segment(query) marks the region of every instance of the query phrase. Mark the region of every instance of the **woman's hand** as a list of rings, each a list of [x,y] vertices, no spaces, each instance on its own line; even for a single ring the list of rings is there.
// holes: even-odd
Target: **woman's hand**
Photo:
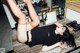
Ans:
[[[62,48],[65,48],[65,46],[63,42],[58,42],[57,45]]]

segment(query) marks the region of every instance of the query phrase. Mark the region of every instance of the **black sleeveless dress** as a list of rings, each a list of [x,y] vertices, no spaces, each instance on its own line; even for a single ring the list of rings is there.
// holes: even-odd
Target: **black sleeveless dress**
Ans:
[[[54,44],[60,41],[58,38],[59,37],[55,34],[54,30],[55,32],[55,24],[47,26],[46,26],[34,28],[35,29],[31,30],[32,37],[32,41],[30,42],[25,42],[25,44],[29,45],[31,47],[35,45],[36,45],[40,44],[49,46]]]

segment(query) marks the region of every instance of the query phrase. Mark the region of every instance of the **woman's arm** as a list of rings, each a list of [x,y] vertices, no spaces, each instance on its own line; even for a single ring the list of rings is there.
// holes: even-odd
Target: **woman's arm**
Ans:
[[[19,7],[18,8],[18,4],[17,6],[15,0],[7,0],[8,3],[14,15],[19,18],[25,18],[26,17],[24,13],[22,13]]]
[[[42,51],[48,51],[54,48],[59,46],[59,47],[63,48],[64,47],[62,43],[63,42],[57,42],[59,43],[55,43],[55,44],[50,46],[46,46],[46,45],[42,47]]]
[[[30,28],[30,26],[32,27],[32,29],[38,25],[40,23],[39,18],[31,2],[31,0],[23,0],[24,2],[27,6],[28,7],[30,16],[32,20],[33,21],[28,24],[31,25],[29,26],[26,27],[29,28]],[[29,31],[29,30],[28,29],[28,31]]]

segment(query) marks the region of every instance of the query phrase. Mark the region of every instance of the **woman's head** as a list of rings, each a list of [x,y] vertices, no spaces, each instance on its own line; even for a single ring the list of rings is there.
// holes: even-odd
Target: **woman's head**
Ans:
[[[68,28],[65,26],[64,27],[66,28],[65,31],[64,31],[62,36],[61,37],[61,41],[68,43],[67,44],[67,45],[76,47],[75,40],[74,36],[70,33]]]
[[[58,34],[63,35],[64,31],[65,33],[66,28],[62,25],[57,25],[55,30],[57,33]]]
[[[66,44],[70,46],[75,46],[76,47],[74,36],[70,33],[68,27],[61,25],[60,26],[56,26],[56,29],[55,29],[58,33],[60,41],[68,43]]]

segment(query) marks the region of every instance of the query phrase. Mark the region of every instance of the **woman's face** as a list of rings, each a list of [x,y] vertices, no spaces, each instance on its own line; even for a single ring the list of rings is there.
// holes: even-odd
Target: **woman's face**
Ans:
[[[56,28],[56,32],[57,30],[58,34],[63,35],[64,31],[65,33],[66,28],[63,26],[59,26],[61,27],[57,26]]]

